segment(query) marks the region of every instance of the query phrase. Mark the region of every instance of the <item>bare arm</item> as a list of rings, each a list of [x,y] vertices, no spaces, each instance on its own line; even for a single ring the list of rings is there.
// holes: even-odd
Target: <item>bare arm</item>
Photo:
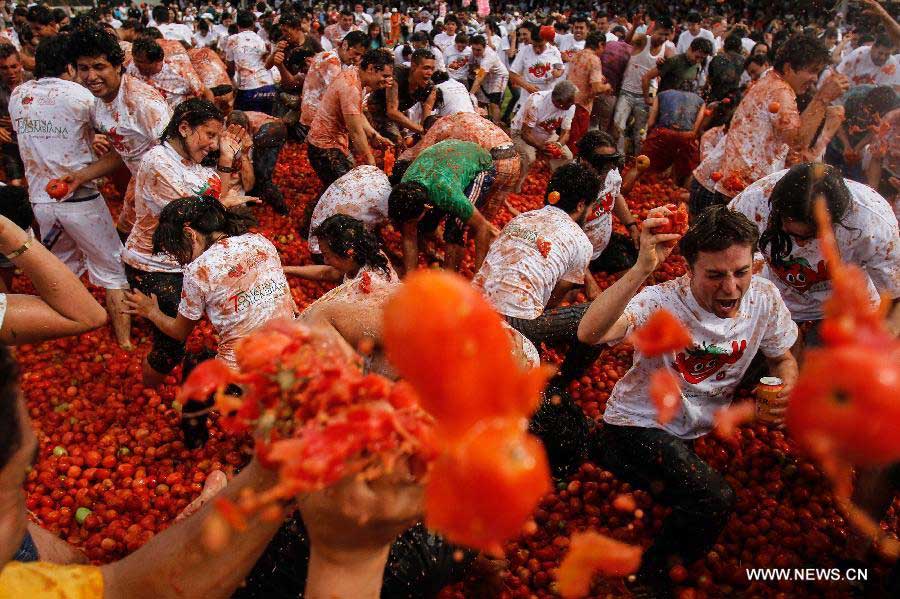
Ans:
[[[284,266],[283,270],[285,274],[299,277],[307,280],[311,280],[333,282],[340,282],[343,277],[340,271],[330,266],[324,265],[303,265],[301,266]]]
[[[31,241],[28,250],[11,260],[33,284],[38,295],[7,294],[7,310],[0,329],[0,344],[16,345],[81,334],[104,325],[107,319],[107,313],[84,286],[75,274],[35,239]],[[21,248],[29,238],[25,232],[5,217],[0,216],[0,253],[9,255]]]
[[[422,125],[411,120],[405,114],[399,110],[399,105],[398,84],[396,81],[386,90],[387,100],[387,115],[391,120],[408,129],[418,133],[424,133]]]
[[[666,259],[673,248],[660,245],[664,242],[677,240],[680,236],[676,234],[653,234],[653,229],[667,222],[663,216],[670,213],[666,208],[660,207],[651,211],[644,223],[641,235],[641,247],[637,263],[630,269],[615,283],[594,300],[579,324],[577,335],[580,342],[592,345],[608,342],[623,337],[629,324],[623,314],[628,303],[641,287],[648,276]]]
[[[533,133],[533,128],[527,125],[523,125],[521,132],[521,136],[523,140],[529,145],[537,149],[540,153],[544,153],[544,144],[535,137]]]
[[[124,559],[102,567],[105,599],[148,599],[189,597],[222,598],[229,597],[246,576],[281,524],[281,520],[266,521],[258,514],[249,516],[246,532],[233,532],[226,551],[214,552],[207,549],[202,542],[206,520],[216,508],[215,502],[209,501],[194,514],[153,537],[148,543]],[[240,493],[246,489],[262,492],[275,484],[275,475],[262,467],[254,458],[248,466],[218,494],[236,503]]]
[[[436,102],[437,94],[437,90],[435,87],[431,92],[426,100],[422,104],[422,122],[424,127],[424,122],[432,113]]]
[[[139,290],[127,291],[125,299],[126,313],[141,316],[151,321],[161,332],[174,339],[182,342],[186,340],[198,322],[187,318],[180,313],[173,317],[167,315],[160,310],[157,298],[155,294],[148,296]]]
[[[402,238],[401,242],[403,255],[403,263],[406,274],[414,272],[418,267],[418,223],[415,219],[402,224],[401,230]]]
[[[780,356],[772,358],[766,358],[769,370],[773,375],[781,379],[784,386],[770,406],[770,413],[775,421],[779,423],[783,421],[787,408],[789,396],[796,383],[798,376],[798,366],[796,361],[791,352],[787,351],[786,353]]]
[[[645,100],[648,104],[651,103],[649,92],[650,82],[659,75],[659,71],[658,67],[653,67],[643,75],[641,83],[642,87],[642,90]]]
[[[811,144],[829,104],[841,96],[849,87],[849,81],[846,76],[838,73],[832,69],[830,74],[823,85],[801,115],[801,123],[798,142],[795,148],[801,151],[808,149]]]
[[[659,104],[658,97],[654,97],[647,123],[646,127],[647,131],[652,130],[656,123],[658,116],[659,108]]]
[[[364,122],[366,119],[364,115],[360,114],[353,114],[351,115],[344,115],[348,127],[351,140],[353,147],[364,156],[364,164],[375,165],[375,159],[368,141]]]
[[[873,14],[879,18],[884,26],[894,45],[900,45],[900,26],[897,22],[884,7],[875,0],[859,0],[864,6],[864,12]]]
[[[700,136],[705,119],[705,114],[706,104],[704,103],[700,108],[696,117],[693,129],[690,135],[697,140]]]
[[[104,176],[108,176],[125,164],[120,156],[115,150],[111,149],[96,161],[89,165],[62,178],[68,183],[72,191],[88,182]]]

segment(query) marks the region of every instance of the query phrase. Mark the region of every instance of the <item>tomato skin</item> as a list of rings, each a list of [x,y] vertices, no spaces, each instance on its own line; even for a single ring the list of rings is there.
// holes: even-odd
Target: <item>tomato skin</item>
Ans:
[[[47,185],[45,189],[49,196],[54,199],[59,200],[69,194],[69,186],[65,181],[58,179],[52,179]]]
[[[627,576],[637,571],[640,564],[642,552],[640,547],[630,545],[595,532],[586,532],[573,534],[570,543],[569,550],[561,563],[556,575],[560,594],[565,598],[583,597],[589,593],[591,580],[595,572],[614,577]]]
[[[808,443],[813,443],[817,437],[827,437],[836,453],[859,465],[875,465],[891,463],[900,459],[900,404],[897,400],[900,383],[900,354],[895,352],[886,354],[883,350],[865,346],[841,346],[809,350],[805,358],[804,366],[790,399],[787,414],[787,426],[796,437]]]
[[[679,378],[665,367],[655,371],[651,376],[649,388],[649,392],[652,400],[657,409],[657,421],[661,424],[665,424],[673,419],[680,409],[682,401]]]
[[[648,318],[644,325],[639,328],[630,336],[629,341],[643,354],[649,357],[659,356],[671,352],[682,350],[691,344],[691,338],[689,332],[676,316],[664,309],[658,309]]]
[[[501,543],[519,534],[541,499],[551,489],[549,466],[545,452],[539,440],[525,431],[525,421],[499,419],[481,422],[463,439],[445,452],[433,465],[425,495],[426,521],[429,527],[442,532],[455,542],[496,554],[501,551]]]

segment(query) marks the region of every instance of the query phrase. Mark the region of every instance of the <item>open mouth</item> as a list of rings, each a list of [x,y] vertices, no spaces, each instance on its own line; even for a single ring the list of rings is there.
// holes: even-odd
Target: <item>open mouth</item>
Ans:
[[[714,299],[715,304],[720,310],[725,311],[730,311],[734,309],[738,303],[738,299]]]

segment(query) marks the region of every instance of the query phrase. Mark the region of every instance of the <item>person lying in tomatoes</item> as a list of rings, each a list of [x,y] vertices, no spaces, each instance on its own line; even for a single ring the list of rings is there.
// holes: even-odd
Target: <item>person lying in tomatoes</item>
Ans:
[[[690,441],[711,431],[716,410],[727,407],[758,350],[766,357],[771,374],[782,379],[784,386],[772,411],[777,420],[784,416],[787,399],[797,377],[797,365],[790,351],[797,337],[797,328],[774,283],[752,274],[753,256],[759,236],[755,225],[743,215],[720,205],[707,208],[680,240],[680,250],[688,265],[685,276],[640,290],[647,277],[669,256],[678,234],[657,234],[654,229],[668,223],[666,207],[654,208],[644,222],[639,256],[636,265],[594,301],[578,325],[578,340],[593,345],[617,342],[642,325],[654,311],[663,307],[678,317],[690,333],[691,344],[686,351],[651,358],[636,351],[633,365],[612,390],[604,416],[604,425],[595,450],[595,460],[622,478],[655,493],[673,509],[653,544],[645,551],[634,587],[662,596],[671,592],[668,570],[679,560],[686,565],[701,555],[714,543],[734,505],[735,494],[725,480],[691,450]],[[662,368],[673,370],[681,388],[676,416],[662,424],[650,393],[651,374]]]

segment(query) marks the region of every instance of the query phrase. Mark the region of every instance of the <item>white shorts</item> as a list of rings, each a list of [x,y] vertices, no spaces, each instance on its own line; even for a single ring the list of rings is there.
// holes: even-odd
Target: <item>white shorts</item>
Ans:
[[[115,227],[109,209],[101,195],[95,199],[81,202],[43,203],[33,204],[33,210],[40,229],[41,241],[51,242],[50,236],[57,238],[48,249],[79,276],[87,270],[92,284],[108,289],[128,289],[129,285],[126,278],[121,256],[124,249]]]

